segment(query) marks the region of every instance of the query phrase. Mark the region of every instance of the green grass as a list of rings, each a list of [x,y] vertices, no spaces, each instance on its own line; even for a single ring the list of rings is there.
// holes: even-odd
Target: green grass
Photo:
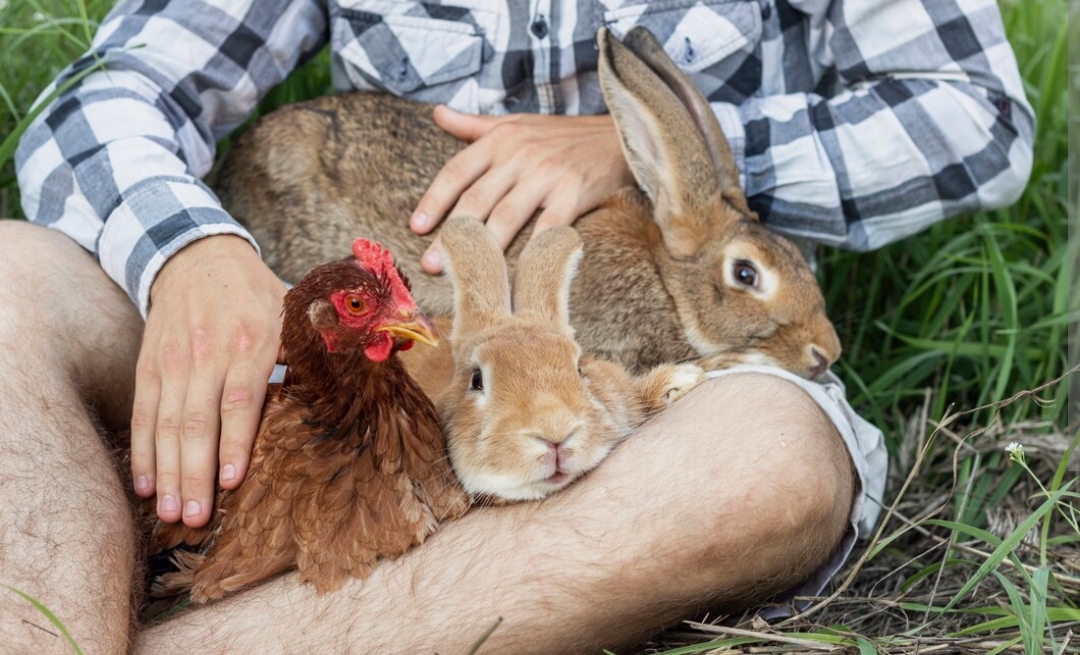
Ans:
[[[1076,463],[1067,471],[1068,455],[1077,442],[1061,436],[1067,429],[1067,384],[1057,383],[1007,402],[1008,398],[1058,378],[1068,370],[1067,323],[1070,317],[1070,265],[1078,251],[1069,251],[1069,90],[1067,2],[1002,0],[1003,15],[1038,122],[1033,176],[1022,198],[1010,208],[949,220],[905,242],[866,255],[830,250],[821,259],[820,274],[830,310],[846,351],[839,367],[855,406],[884,430],[898,469],[890,488],[891,512],[876,538],[850,566],[834,598],[798,621],[770,629],[741,623],[737,635],[722,627],[702,626],[670,636],[655,647],[670,654],[714,651],[770,643],[801,652],[808,642],[842,647],[850,653],[908,653],[920,647],[914,629],[921,626],[942,652],[992,652],[1016,646],[1029,653],[1058,651],[1069,626],[1080,626],[1080,573],[1066,564],[1078,552]],[[0,7],[0,144],[14,132],[40,91],[66,63],[85,51],[88,35],[112,2],[96,0],[14,0]],[[294,75],[261,104],[261,111],[329,91],[326,53]],[[20,215],[11,162],[0,159],[0,215]],[[1029,446],[1022,464],[1002,452],[1002,444],[1015,437]],[[1072,135],[1074,150],[1080,143],[1079,129]]]

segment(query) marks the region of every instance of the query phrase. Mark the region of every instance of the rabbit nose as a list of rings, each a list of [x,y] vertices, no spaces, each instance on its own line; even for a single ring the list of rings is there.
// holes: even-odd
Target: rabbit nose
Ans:
[[[829,359],[824,355],[815,347],[811,347],[811,352],[816,363],[816,365],[811,370],[809,376],[812,379],[818,379],[827,371],[831,363]]]
[[[544,458],[554,461],[557,469],[566,460],[569,442],[577,431],[576,428],[561,438],[553,438],[548,436],[534,435],[533,438],[547,448]]]
[[[564,442],[555,442],[548,438],[540,436],[534,436],[533,439],[540,443],[546,449],[541,459],[543,465],[553,465],[558,472],[561,461],[565,458],[565,454],[562,450],[562,446]]]

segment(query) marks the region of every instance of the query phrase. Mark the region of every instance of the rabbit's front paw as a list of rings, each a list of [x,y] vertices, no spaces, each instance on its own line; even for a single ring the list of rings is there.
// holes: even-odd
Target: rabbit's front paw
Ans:
[[[669,405],[688,393],[706,380],[705,372],[702,368],[694,364],[682,364],[672,366],[669,372],[668,380],[663,390],[662,401],[664,405]]]

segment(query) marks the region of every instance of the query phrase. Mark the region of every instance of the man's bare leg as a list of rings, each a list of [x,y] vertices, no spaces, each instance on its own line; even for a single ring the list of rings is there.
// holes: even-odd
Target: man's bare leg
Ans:
[[[712,380],[640,430],[581,482],[543,502],[477,510],[443,528],[428,543],[396,561],[382,564],[367,581],[353,581],[342,590],[319,597],[292,574],[217,604],[192,611],[139,635],[136,653],[301,653],[315,655],[346,653],[461,654],[500,616],[503,621],[480,653],[592,653],[630,643],[702,608],[739,605],[794,586],[826,561],[846,529],[854,487],[851,461],[836,431],[809,397],[788,382],[767,376],[747,374]]]
[[[47,606],[65,625],[84,652],[109,655],[127,653],[135,543],[128,502],[117,471],[99,435],[97,424],[122,425],[130,418],[131,383],[143,323],[128,298],[104,274],[91,255],[62,234],[21,222],[0,220],[0,514],[0,583],[19,589]],[[72,652],[54,627],[24,599],[0,587],[0,651],[21,655]]]

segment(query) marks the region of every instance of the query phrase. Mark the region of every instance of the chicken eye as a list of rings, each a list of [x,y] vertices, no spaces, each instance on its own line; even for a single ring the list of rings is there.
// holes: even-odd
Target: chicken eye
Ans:
[[[472,375],[470,389],[472,391],[482,391],[484,387],[483,386],[483,375],[481,369],[475,368]]]
[[[750,262],[742,261],[737,261],[734,267],[734,277],[737,283],[748,288],[756,288],[759,276],[757,269]]]
[[[358,314],[362,313],[367,310],[367,306],[363,299],[355,295],[351,295],[346,298],[345,305],[351,313]]]

